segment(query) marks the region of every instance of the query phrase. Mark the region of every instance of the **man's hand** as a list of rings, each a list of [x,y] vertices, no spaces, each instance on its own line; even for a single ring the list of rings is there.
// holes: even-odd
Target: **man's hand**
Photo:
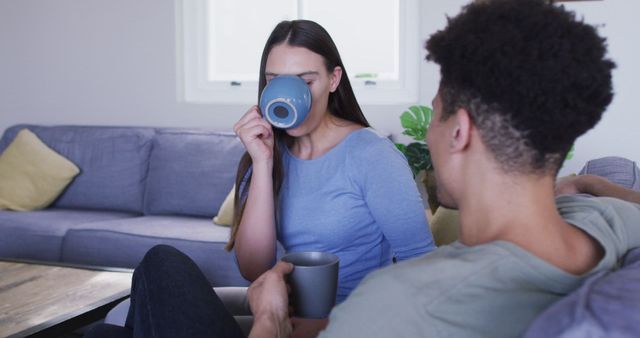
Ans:
[[[274,267],[263,274],[255,281],[253,282],[248,291],[249,302],[254,318],[254,324],[249,337],[251,338],[266,337],[289,337],[291,333],[292,329],[291,323],[288,316],[289,309],[288,302],[288,288],[283,277],[293,271],[293,265],[285,262],[278,262]]]

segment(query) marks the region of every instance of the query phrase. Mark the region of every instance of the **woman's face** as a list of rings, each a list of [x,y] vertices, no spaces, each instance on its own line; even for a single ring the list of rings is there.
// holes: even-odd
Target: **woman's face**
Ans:
[[[327,107],[329,94],[337,89],[342,72],[339,66],[331,72],[327,72],[323,57],[303,47],[296,47],[285,44],[281,44],[272,48],[267,58],[265,70],[265,75],[267,83],[276,76],[281,75],[295,75],[301,77],[308,85],[310,89],[312,97],[312,104],[310,112],[304,122],[296,128],[286,130],[288,134],[295,137],[305,135],[316,129],[321,122],[328,114]]]

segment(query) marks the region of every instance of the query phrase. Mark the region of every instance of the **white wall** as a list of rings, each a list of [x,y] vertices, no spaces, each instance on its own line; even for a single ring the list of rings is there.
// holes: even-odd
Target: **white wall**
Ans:
[[[15,123],[168,126],[185,127],[205,127],[229,130],[250,105],[192,104],[179,101],[177,95],[175,4],[172,0],[0,0],[0,131]],[[364,107],[371,122],[386,133],[399,129],[399,116],[407,104],[395,106]]]
[[[598,125],[577,140],[575,157],[566,163],[560,174],[566,174],[579,171],[583,164],[589,159],[605,156],[621,156],[629,158],[640,163],[640,110],[637,103],[640,92],[637,82],[640,78],[640,23],[637,16],[640,11],[640,2],[624,0],[605,0],[566,4],[566,7],[584,15],[585,21],[598,26],[600,33],[608,39],[610,58],[616,62],[617,68],[614,72],[613,78],[615,95],[614,99]]]
[[[15,123],[165,126],[229,129],[246,109],[246,105],[191,104],[178,101],[176,88],[175,3],[170,0],[0,0],[0,131]],[[640,150],[635,146],[640,124],[640,118],[636,113],[634,80],[640,78],[639,65],[634,61],[639,59],[640,48],[635,40],[640,34],[640,26],[634,16],[640,9],[640,2],[624,0],[606,0],[570,5],[585,13],[588,22],[604,23],[603,33],[609,37],[610,53],[618,65],[615,75],[616,98],[600,124],[577,141],[575,158],[565,164],[564,173],[575,171],[589,158],[608,155],[624,156],[640,161]],[[415,42],[421,45],[428,36],[445,25],[444,13],[454,15],[467,0],[421,1],[421,40]],[[364,106],[365,113],[375,128],[398,135],[401,131],[398,117],[407,105]],[[437,67],[422,61],[420,71],[419,103],[429,105],[436,90],[439,76]]]
[[[0,99],[0,128],[19,122],[50,124],[91,124],[169,126],[213,126],[228,129],[239,112],[224,106],[204,106],[181,103],[176,100],[176,67],[174,1],[142,0],[138,1],[116,0],[0,0]]]

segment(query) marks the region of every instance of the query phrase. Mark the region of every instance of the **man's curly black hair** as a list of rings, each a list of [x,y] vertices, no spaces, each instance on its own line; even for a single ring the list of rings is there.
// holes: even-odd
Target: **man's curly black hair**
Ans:
[[[443,106],[443,120],[460,108],[466,108],[480,132],[482,139],[504,170],[525,173],[556,173],[576,138],[596,124],[613,97],[611,71],[616,65],[606,57],[606,41],[598,35],[595,28],[576,19],[574,14],[561,7],[550,5],[541,0],[493,0],[473,3],[465,7],[459,15],[448,20],[447,28],[432,35],[426,43],[427,59],[439,63],[441,71],[440,96]]]

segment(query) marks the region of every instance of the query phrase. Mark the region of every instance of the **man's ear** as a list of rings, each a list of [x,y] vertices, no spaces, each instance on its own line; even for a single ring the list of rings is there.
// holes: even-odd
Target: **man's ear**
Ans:
[[[339,83],[340,83],[343,71],[341,67],[340,66],[336,66],[332,72],[330,76],[330,92],[335,92],[335,91],[338,87]]]
[[[455,123],[452,130],[451,129],[452,134],[450,140],[450,147],[452,151],[461,151],[467,148],[469,144],[471,138],[471,134],[472,124],[471,118],[467,110],[463,108],[459,108],[456,112],[453,118],[455,118]]]

